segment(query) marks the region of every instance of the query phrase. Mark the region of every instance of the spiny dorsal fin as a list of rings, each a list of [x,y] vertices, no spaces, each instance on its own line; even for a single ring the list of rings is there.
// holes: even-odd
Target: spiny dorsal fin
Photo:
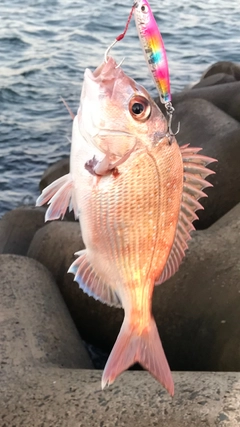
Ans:
[[[156,285],[161,284],[175,274],[179,267],[185,254],[185,252],[188,247],[187,242],[191,237],[190,232],[195,229],[192,222],[198,218],[195,212],[204,207],[197,201],[202,197],[208,197],[202,190],[208,187],[212,187],[212,184],[205,180],[208,175],[216,173],[206,167],[210,163],[217,161],[212,158],[197,154],[202,148],[193,148],[185,145],[180,148],[182,154],[184,174],[183,191],[182,199],[178,222],[175,238],[165,267],[160,277],[156,281]]]
[[[81,250],[74,255],[78,255],[78,258],[73,262],[68,271],[75,275],[74,280],[78,283],[80,288],[88,295],[93,297],[93,298],[109,305],[109,306],[122,307],[121,301],[117,294],[102,278],[97,275],[88,259],[86,250]]]

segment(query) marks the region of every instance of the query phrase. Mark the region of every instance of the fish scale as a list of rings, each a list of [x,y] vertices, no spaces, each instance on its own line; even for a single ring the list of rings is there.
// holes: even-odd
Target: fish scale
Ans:
[[[180,152],[176,142],[172,144],[170,150],[167,138],[161,143],[166,145],[166,150],[162,150],[162,145],[153,148],[152,152],[138,154],[119,168],[119,174],[117,178],[111,177],[111,185],[109,177],[103,177],[99,188],[93,191],[93,195],[89,200],[89,207],[85,204],[85,212],[83,220],[84,226],[92,234],[99,235],[98,231],[91,226],[95,223],[101,232],[98,240],[94,242],[94,254],[106,254],[104,268],[98,268],[99,264],[95,267],[96,274],[103,276],[106,270],[110,270],[113,262],[115,271],[112,271],[112,276],[117,282],[121,282],[121,294],[124,294],[124,289],[130,287],[132,277],[137,272],[141,272],[139,277],[143,283],[150,277],[152,281],[151,288],[153,288],[155,278],[162,273],[160,269],[163,269],[173,241],[180,203],[180,196],[182,189],[182,166],[179,162]],[[169,182],[177,180],[174,176],[178,177],[178,188],[176,188],[176,201],[173,196],[172,186],[168,186]],[[161,211],[174,215],[174,221],[160,215]],[[91,252],[91,235],[89,240],[85,237],[85,244]],[[161,173],[163,161],[167,167],[168,173]],[[163,245],[163,257],[161,254],[161,261],[156,262],[161,252],[161,245]],[[172,234],[167,233],[169,228],[172,222]],[[159,156],[159,151],[165,151],[166,155]],[[168,242],[164,243],[167,234],[169,235]],[[106,180],[107,192],[103,181]],[[176,206],[175,212],[171,206]],[[91,256],[91,263],[95,263]]]

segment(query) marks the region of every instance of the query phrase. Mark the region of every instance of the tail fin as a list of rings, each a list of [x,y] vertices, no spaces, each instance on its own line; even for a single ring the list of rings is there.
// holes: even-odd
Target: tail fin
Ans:
[[[146,330],[140,335],[131,327],[125,318],[117,339],[105,367],[102,378],[102,388],[113,383],[116,377],[135,363],[138,362],[146,369],[164,386],[172,397],[174,393],[174,385],[171,373],[162,345],[154,319],[152,317],[148,330]]]

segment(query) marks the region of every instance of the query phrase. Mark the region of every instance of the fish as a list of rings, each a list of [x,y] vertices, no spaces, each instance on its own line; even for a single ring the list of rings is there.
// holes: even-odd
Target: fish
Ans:
[[[172,376],[152,313],[152,300],[154,287],[164,282],[177,271],[187,249],[197,210],[203,208],[198,199],[205,196],[204,188],[212,186],[205,178],[214,172],[206,166],[215,160],[199,153],[200,149],[185,145],[180,148],[175,137],[169,142],[167,120],[146,90],[126,74],[110,55],[95,71],[85,70],[79,109],[73,121],[70,161],[70,172],[45,188],[36,202],[37,206],[49,204],[45,217],[47,221],[64,217],[67,208],[74,211],[75,218],[79,220],[85,249],[76,253],[77,257],[69,269],[81,289],[90,296],[108,305],[124,308],[124,320],[102,375],[102,388],[113,383],[118,376],[136,362],[140,363],[170,394],[174,395],[174,385]]]

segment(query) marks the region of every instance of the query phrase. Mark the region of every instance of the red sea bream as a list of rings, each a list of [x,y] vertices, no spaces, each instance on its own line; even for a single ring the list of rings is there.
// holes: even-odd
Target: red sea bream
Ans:
[[[162,283],[177,271],[184,255],[191,232],[194,228],[192,223],[197,217],[194,211],[203,208],[197,200],[205,195],[202,190],[211,185],[204,179],[213,172],[205,166],[215,160],[197,153],[201,150],[187,145],[180,147],[174,137],[169,138],[166,119],[144,88],[128,77],[112,58],[108,58],[108,62],[104,63],[92,73],[88,68],[85,72],[79,110],[73,121],[70,172],[45,188],[37,202],[38,206],[49,202],[46,221],[63,217],[68,206],[73,209],[79,220],[86,249],[77,253],[77,258],[68,271],[74,274],[81,289],[90,296],[112,306],[123,307],[125,314],[124,321],[103,373],[102,386],[113,383],[117,376],[137,361],[147,370],[173,395],[174,386],[171,374],[151,311],[154,286]]]

